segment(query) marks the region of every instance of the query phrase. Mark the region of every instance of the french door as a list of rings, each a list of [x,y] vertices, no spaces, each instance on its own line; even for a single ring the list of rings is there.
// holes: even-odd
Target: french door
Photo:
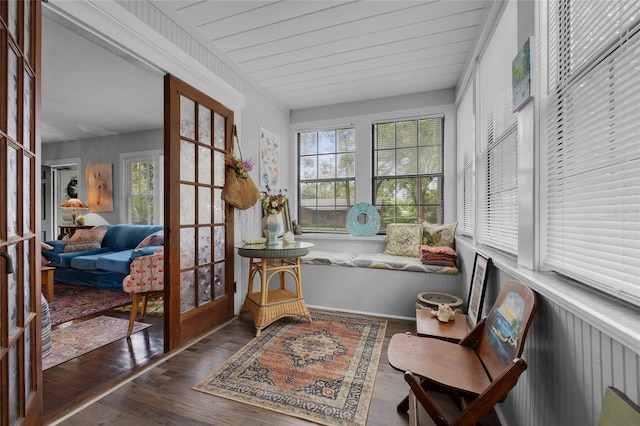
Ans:
[[[168,319],[165,323],[165,349],[170,350],[180,346],[232,317],[234,312],[233,259],[233,219],[232,208],[224,203],[221,197],[225,176],[224,152],[230,149],[234,116],[233,112],[206,95],[171,75],[166,75],[165,81],[165,228],[168,235],[165,251],[165,285],[169,282],[169,291],[166,295],[169,312]]]
[[[0,425],[27,424],[42,424],[42,390],[40,317],[41,313],[39,247],[37,234],[40,226],[37,211],[39,204],[39,162],[36,157],[40,149],[38,129],[40,97],[39,93],[41,1],[9,0],[0,2],[0,183],[0,292]]]

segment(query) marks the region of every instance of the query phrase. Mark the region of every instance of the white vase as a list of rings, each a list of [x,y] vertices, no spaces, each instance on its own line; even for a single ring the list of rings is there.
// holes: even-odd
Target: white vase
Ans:
[[[278,242],[278,238],[284,234],[284,225],[283,216],[281,212],[276,214],[270,214],[266,216],[264,226],[264,233],[268,244],[274,244]]]

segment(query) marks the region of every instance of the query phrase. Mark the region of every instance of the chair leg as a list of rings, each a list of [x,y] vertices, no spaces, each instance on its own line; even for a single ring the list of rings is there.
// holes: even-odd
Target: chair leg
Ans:
[[[140,294],[136,293],[133,294],[130,316],[127,335],[128,338],[131,334],[137,314],[139,306],[140,298]]]
[[[397,405],[397,411],[400,412],[405,413],[409,411],[409,399],[410,395],[408,395],[400,401]],[[431,386],[431,382],[428,381],[423,378],[421,380],[421,384],[422,388],[426,391],[428,391]]]
[[[148,294],[144,293],[142,295],[141,293],[142,299],[142,305],[141,320],[144,320],[145,318],[147,306],[148,298]]]

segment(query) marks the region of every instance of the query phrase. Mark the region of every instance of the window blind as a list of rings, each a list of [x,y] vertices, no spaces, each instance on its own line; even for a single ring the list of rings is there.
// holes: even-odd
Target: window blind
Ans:
[[[466,235],[473,235],[474,229],[474,168],[475,146],[475,124],[473,86],[473,82],[471,82],[463,94],[457,108],[457,127],[459,160],[458,169],[458,180],[461,184],[462,194],[460,206],[462,206],[458,222],[458,233]]]
[[[548,6],[549,62],[550,102],[548,106],[547,129],[548,144],[546,160],[548,177],[546,191],[547,205],[546,218],[547,228],[545,265],[559,272],[640,305],[640,60],[640,3],[625,1],[551,1]]]
[[[480,121],[480,133],[479,196],[478,241],[513,254],[517,254],[518,236],[517,133],[517,115],[512,112],[511,77],[511,64],[518,50],[516,26],[517,18],[517,2],[507,2],[505,9],[479,63]]]

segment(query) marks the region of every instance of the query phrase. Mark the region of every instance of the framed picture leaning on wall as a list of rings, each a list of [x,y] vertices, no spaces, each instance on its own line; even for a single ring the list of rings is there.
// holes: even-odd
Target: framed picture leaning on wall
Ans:
[[[478,253],[476,253],[473,269],[468,300],[468,310],[467,315],[471,328],[473,328],[481,318],[485,292],[487,282],[490,268],[492,263],[491,258],[486,257]]]

